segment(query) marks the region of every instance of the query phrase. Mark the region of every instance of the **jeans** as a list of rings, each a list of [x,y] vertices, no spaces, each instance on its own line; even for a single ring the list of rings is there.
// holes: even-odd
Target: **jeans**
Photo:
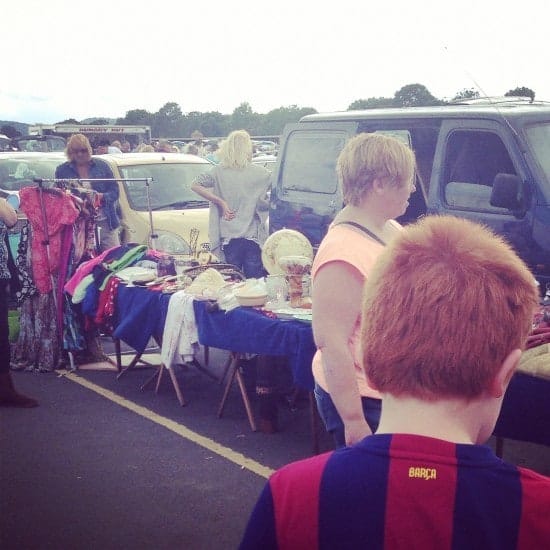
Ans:
[[[236,238],[229,241],[223,248],[223,250],[227,263],[237,266],[244,274],[248,278],[258,278],[263,277],[265,273],[262,262],[261,255],[261,248],[257,243],[251,240],[243,238]]]
[[[345,429],[344,424],[329,394],[316,383],[314,392],[319,414],[325,425],[327,432],[331,434],[334,440],[336,448],[341,448],[346,446],[345,439]],[[364,415],[367,422],[373,433],[375,432],[379,424],[381,408],[381,400],[367,397],[361,397]]]

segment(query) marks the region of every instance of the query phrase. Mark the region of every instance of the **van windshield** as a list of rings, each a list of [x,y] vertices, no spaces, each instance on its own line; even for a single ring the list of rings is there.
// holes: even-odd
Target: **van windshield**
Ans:
[[[526,128],[527,138],[536,160],[541,168],[545,180],[546,188],[550,191],[550,122],[532,125]]]
[[[126,166],[120,166],[121,176],[126,179],[137,178],[152,178],[149,188],[151,206],[153,210],[190,208],[207,206],[208,202],[191,190],[191,184],[198,175],[212,168],[208,163],[160,163]],[[145,181],[124,181],[124,185],[130,205],[134,210],[148,210],[147,195],[147,186]]]
[[[284,161],[285,168],[282,175],[281,185],[284,190],[312,192],[331,194],[335,194],[337,189],[336,160],[348,137],[345,132],[297,132],[290,135],[286,146]]]

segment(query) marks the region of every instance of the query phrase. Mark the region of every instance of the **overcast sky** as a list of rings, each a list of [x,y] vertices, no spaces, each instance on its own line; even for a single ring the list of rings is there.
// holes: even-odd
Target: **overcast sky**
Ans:
[[[184,113],[191,111],[218,111],[227,115],[243,102],[248,102],[256,113],[264,113],[282,106],[312,107],[321,112],[345,110],[352,101],[374,97],[393,97],[396,90],[409,83],[423,83],[435,97],[449,99],[464,88],[480,88],[481,94],[502,95],[511,88],[524,85],[536,91],[536,98],[550,101],[549,42],[550,1],[542,0],[514,3],[491,0],[433,1],[393,0],[389,2],[346,0],[324,2],[237,0],[148,0],[96,0],[86,3],[75,0],[12,0],[2,4],[0,19],[2,47],[0,89],[0,119],[29,123],[53,123],[67,118],[122,117],[131,109],[142,108],[154,113],[168,101],[177,102]]]

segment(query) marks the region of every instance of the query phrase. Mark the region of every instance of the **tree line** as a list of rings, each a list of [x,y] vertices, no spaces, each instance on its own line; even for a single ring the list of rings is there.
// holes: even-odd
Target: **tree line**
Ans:
[[[184,114],[180,106],[175,102],[168,102],[155,113],[142,109],[129,110],[124,117],[116,119],[115,124],[150,125],[152,138],[190,138],[198,132],[207,137],[219,137],[228,135],[232,130],[245,129],[253,136],[276,136],[281,134],[286,124],[297,122],[305,115],[317,113],[316,109],[294,105],[276,108],[265,114],[255,113],[249,103],[243,102],[230,114],[223,114],[217,111],[205,112],[194,111]],[[347,110],[445,105],[454,101],[481,97],[479,92],[472,88],[460,90],[450,101],[436,98],[423,84],[414,83],[406,85],[396,91],[393,97],[374,97],[356,100],[349,105]],[[523,96],[534,100],[536,92],[526,87],[517,87],[506,92],[504,96]],[[71,118],[57,123],[94,124],[113,124],[113,121],[105,118],[98,118],[79,121]],[[13,137],[20,135],[19,131],[9,125],[0,126],[0,133]]]

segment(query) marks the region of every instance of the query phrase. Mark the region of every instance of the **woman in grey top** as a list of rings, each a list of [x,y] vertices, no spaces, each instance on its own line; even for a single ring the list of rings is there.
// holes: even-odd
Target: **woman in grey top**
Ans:
[[[221,145],[219,153],[220,163],[209,172],[201,174],[193,183],[192,189],[211,203],[210,211],[209,234],[212,252],[220,256],[222,251],[226,261],[239,267],[247,277],[261,277],[264,273],[261,258],[261,248],[267,236],[266,221],[268,205],[267,194],[270,184],[270,172],[263,167],[252,163],[252,142],[249,134],[242,129],[231,133]]]

